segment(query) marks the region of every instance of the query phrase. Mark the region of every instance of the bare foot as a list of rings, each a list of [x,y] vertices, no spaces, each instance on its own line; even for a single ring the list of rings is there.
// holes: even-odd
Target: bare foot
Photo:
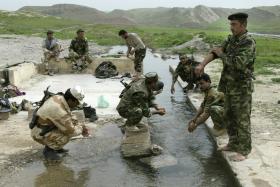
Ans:
[[[231,161],[238,162],[242,161],[246,159],[247,159],[247,157],[239,153],[237,153],[237,154],[231,157],[230,158]]]
[[[220,147],[216,150],[220,151],[231,151],[231,149],[227,144],[226,146]]]

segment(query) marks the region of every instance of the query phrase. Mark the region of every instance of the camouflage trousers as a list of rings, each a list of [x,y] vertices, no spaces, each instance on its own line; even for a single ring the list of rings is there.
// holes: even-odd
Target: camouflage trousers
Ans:
[[[63,148],[70,140],[70,136],[67,136],[58,130],[57,129],[53,130],[45,135],[46,136],[40,136],[42,129],[41,129],[36,126],[31,130],[31,137],[37,142],[41,144],[49,147],[55,150],[58,150]]]
[[[117,108],[117,110],[120,116],[127,119],[125,125],[129,126],[133,126],[137,124],[141,121],[144,116],[148,117],[149,115],[149,111],[146,111],[142,109],[139,107],[120,107],[122,108]]]
[[[224,107],[222,106],[211,106],[209,110],[210,116],[214,124],[214,129],[220,130],[226,128],[224,117]]]
[[[138,72],[142,73],[143,71],[143,61],[146,55],[146,49],[139,49],[135,51],[134,67],[135,71]]]
[[[72,61],[76,61],[80,59],[81,57],[82,56],[73,51],[70,51],[69,54],[69,59]],[[91,56],[88,54],[87,54],[83,56],[86,62],[90,64],[91,62],[92,64],[92,60],[93,61]]]
[[[225,113],[225,119],[227,127],[227,131],[229,136],[229,141],[228,145],[232,150],[242,154],[243,155],[248,155],[251,151],[252,148],[251,143],[251,124],[250,120],[252,101],[252,94],[228,95],[226,93],[225,98],[225,107],[224,105]]]

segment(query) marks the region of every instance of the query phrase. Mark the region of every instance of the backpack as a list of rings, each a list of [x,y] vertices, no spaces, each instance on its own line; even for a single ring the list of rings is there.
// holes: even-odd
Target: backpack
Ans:
[[[118,75],[118,72],[116,66],[110,61],[106,61],[102,62],[96,69],[95,72],[95,76],[98,78],[103,79],[113,77]]]

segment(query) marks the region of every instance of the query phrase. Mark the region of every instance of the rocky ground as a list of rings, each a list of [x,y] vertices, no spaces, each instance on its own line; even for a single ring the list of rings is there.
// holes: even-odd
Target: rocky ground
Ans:
[[[6,65],[8,64],[10,65],[20,63],[25,61],[29,62],[40,63],[43,55],[42,48],[43,38],[37,37],[31,37],[15,35],[0,35],[0,49],[1,53],[0,60],[0,66]],[[91,55],[98,55],[103,54],[109,51],[109,47],[100,46],[94,43],[90,42],[89,44],[90,52]],[[70,44],[71,40],[60,40],[59,42],[61,45],[62,49],[64,49],[61,53],[60,57],[64,57],[68,55],[68,48]]]

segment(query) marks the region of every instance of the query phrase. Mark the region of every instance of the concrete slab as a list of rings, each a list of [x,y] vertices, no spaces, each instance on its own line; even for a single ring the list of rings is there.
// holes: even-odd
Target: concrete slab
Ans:
[[[20,89],[26,92],[26,95],[9,99],[12,101],[21,102],[22,99],[26,99],[33,102],[41,100],[43,96],[43,91],[50,85],[49,91],[56,93],[57,92],[63,92],[72,87],[78,85],[83,88],[85,93],[85,97],[84,101],[93,107],[97,107],[98,98],[103,95],[105,99],[109,102],[109,108],[97,108],[97,114],[97,115],[101,116],[108,115],[118,115],[116,109],[115,109],[119,101],[119,93],[122,91],[123,87],[119,81],[119,79],[98,79],[92,75],[88,74],[66,74],[64,75],[54,75],[56,76],[38,75],[34,76],[33,78],[23,83],[19,87]]]

